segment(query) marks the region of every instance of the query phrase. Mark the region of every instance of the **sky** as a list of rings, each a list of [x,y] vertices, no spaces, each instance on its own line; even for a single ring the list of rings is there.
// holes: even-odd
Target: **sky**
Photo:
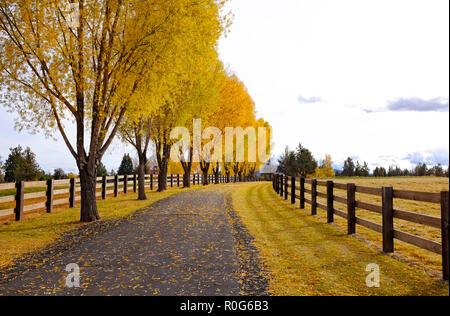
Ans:
[[[300,142],[312,151],[318,161],[330,153],[338,169],[347,157],[369,162],[370,167],[396,165],[406,168],[420,162],[449,165],[449,0],[338,0],[232,0],[227,8],[234,13],[234,22],[227,37],[221,40],[219,47],[220,58],[244,82],[256,104],[257,113],[273,126],[275,147],[272,154],[279,156],[287,145],[293,150]],[[25,132],[19,133],[14,130],[13,115],[0,108],[0,154],[4,160],[8,153],[8,148],[16,145],[29,146],[36,154],[41,167],[48,171],[61,167],[69,171],[76,171],[75,163],[61,140],[56,142],[41,135],[31,135]],[[118,169],[124,151],[134,155],[132,148],[115,141],[103,160],[108,169]]]
[[[230,6],[235,15],[234,24],[228,37],[222,41],[221,56],[245,83],[256,103],[258,114],[270,122],[274,128],[275,154],[280,154],[287,144],[292,150],[300,142],[311,150],[317,159],[323,159],[324,154],[331,154],[336,165],[340,165],[348,156],[367,161],[372,168],[379,165],[397,164],[404,167],[420,162],[448,164],[449,148],[449,1],[443,0],[372,1],[350,0],[311,1],[293,0],[235,0]]]

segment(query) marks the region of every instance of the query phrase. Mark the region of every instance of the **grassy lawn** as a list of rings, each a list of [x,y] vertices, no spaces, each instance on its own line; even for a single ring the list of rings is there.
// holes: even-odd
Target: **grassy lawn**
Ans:
[[[71,230],[83,224],[79,224],[80,212],[80,207],[70,209],[56,209],[54,214],[37,214],[26,219],[20,222],[7,222],[0,225],[0,267],[4,266],[10,263],[17,257],[26,253],[38,250],[56,240],[66,231]],[[137,201],[137,194],[132,193],[103,201],[98,201],[98,207],[100,215],[103,220],[118,218],[126,216],[157,201],[187,190],[177,189],[174,188],[162,193],[153,191],[148,193],[149,200],[145,201]]]
[[[429,192],[437,192],[449,190],[449,178],[423,177],[407,177],[405,178],[361,178],[329,179],[339,183],[355,183],[356,185],[380,188],[384,186],[391,186],[399,190],[407,190]],[[433,270],[442,271],[442,258],[441,256],[397,240],[395,240],[395,249],[396,253],[406,256],[412,261],[419,263],[428,269]],[[438,229],[398,219],[394,219],[395,229],[426,238],[441,243],[441,231]],[[429,215],[437,217],[441,217],[441,210],[438,204],[404,200],[398,199],[394,199],[394,206],[397,209]],[[374,245],[378,247],[382,246],[382,235],[365,228],[361,226],[357,226],[357,232]],[[356,209],[357,216],[382,225],[382,215],[361,209]],[[381,197],[357,193],[356,198],[359,201],[381,206]],[[335,223],[345,230],[347,226],[347,221],[336,216]],[[339,203],[335,202],[335,208],[343,211],[347,211],[347,206]],[[346,191],[340,190],[335,190],[336,195],[346,198]],[[318,216],[323,219],[326,218],[326,212],[318,209]],[[326,199],[318,198],[319,203],[326,205]],[[318,186],[318,191],[326,193],[326,188]],[[311,210],[307,204],[307,211]],[[437,276],[442,274],[438,271]],[[310,189],[309,185],[305,186]]]
[[[320,218],[309,216],[307,212],[285,202],[273,192],[272,183],[258,183],[256,184],[238,184],[229,187],[225,190],[232,190],[233,205],[249,231],[255,238],[255,245],[259,248],[264,261],[272,275],[270,282],[270,291],[276,295],[438,295],[449,296],[449,287],[426,274],[421,267],[408,265],[379,252],[353,237],[345,235],[337,226],[327,224]],[[381,273],[381,288],[367,288],[366,281],[368,274],[365,267],[372,263],[379,264]]]

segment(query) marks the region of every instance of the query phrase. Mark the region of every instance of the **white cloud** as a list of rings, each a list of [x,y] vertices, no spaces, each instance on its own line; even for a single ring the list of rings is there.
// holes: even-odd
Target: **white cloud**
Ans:
[[[314,96],[312,97],[305,97],[301,95],[298,98],[298,102],[307,104],[310,103],[317,103],[322,102],[322,99],[319,97]]]

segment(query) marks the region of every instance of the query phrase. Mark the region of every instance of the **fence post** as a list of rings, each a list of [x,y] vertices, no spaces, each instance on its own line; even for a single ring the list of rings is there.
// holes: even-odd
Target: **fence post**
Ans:
[[[356,233],[356,185],[354,184],[347,184],[347,213],[348,231],[348,235],[352,235]]]
[[[180,187],[180,176],[181,175],[177,174],[177,187]]]
[[[305,179],[306,178],[302,177],[300,179],[300,207],[301,209],[305,209]]]
[[[118,197],[118,181],[119,183],[118,175],[115,175],[114,180],[114,197]]]
[[[291,204],[295,205],[296,195],[296,178],[294,177],[292,177],[291,184]]]
[[[447,281],[449,280],[449,191],[441,192],[441,210],[442,216],[441,214],[442,222],[442,250],[443,254],[442,258],[443,266],[443,279]]]
[[[75,206],[75,201],[76,185],[75,178],[71,178],[73,179],[70,179],[70,186],[69,195],[70,193],[69,200],[69,206],[70,208],[74,208]]]
[[[137,176],[135,173],[133,176],[133,192],[136,193],[137,193]]]
[[[382,219],[383,227],[383,252],[388,253],[394,253],[394,232],[393,209],[393,187],[383,187],[382,192],[382,203],[383,215],[382,213],[383,221]]]
[[[124,179],[123,181],[124,185],[124,189],[123,190],[124,194],[127,194],[128,192],[128,175],[124,175]]]
[[[54,181],[52,180],[47,180],[47,186],[46,199],[47,197],[46,204],[46,209],[47,213],[52,213],[53,209],[54,191]]]
[[[106,200],[107,184],[107,178],[108,177],[104,176],[102,178],[102,200]]]
[[[327,181],[327,222],[329,223],[333,223],[334,221],[334,185],[333,181]]]
[[[278,190],[278,180],[279,182],[278,174],[277,174],[275,175],[274,176],[274,189],[277,194],[279,193]]]
[[[23,220],[24,216],[24,183],[23,181],[20,181],[16,182],[16,199],[15,216],[16,221],[20,221]]]
[[[317,215],[317,180],[315,179],[312,180],[312,186],[311,184],[312,190],[312,195],[311,193],[312,200],[311,211],[311,215],[313,216]]]
[[[287,202],[288,198],[289,184],[289,176],[286,176],[285,182],[284,195],[285,195],[284,198]]]
[[[174,179],[173,174],[171,174],[171,179],[170,177],[171,184],[172,189],[174,185]]]
[[[283,183],[284,177],[284,175],[280,175],[280,188],[279,192],[281,198],[282,197],[284,196],[284,191],[283,193],[284,187]]]
[[[274,176],[275,180],[274,178],[275,184],[275,191],[278,195],[279,191],[279,175],[277,174]]]

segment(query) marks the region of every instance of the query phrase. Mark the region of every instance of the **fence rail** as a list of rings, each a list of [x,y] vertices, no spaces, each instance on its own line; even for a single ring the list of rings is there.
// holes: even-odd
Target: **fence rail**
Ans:
[[[53,180],[45,181],[23,182],[0,184],[0,192],[6,190],[15,190],[15,193],[5,196],[0,197],[0,206],[10,208],[0,209],[0,220],[8,219],[15,216],[16,221],[22,221],[26,214],[41,211],[52,213],[55,206],[68,206],[73,209],[81,199],[81,189],[79,179],[71,179],[67,180]],[[97,190],[96,197],[103,200],[132,192],[136,193],[138,188],[138,178],[136,174],[129,176],[119,176],[97,177]],[[250,181],[252,179],[248,177],[229,176],[221,175],[216,179],[215,175],[208,175],[208,183],[221,183],[244,182]],[[167,187],[183,187],[183,175],[167,175]],[[158,175],[145,175],[145,187],[152,191],[158,188]],[[200,174],[195,174],[190,176],[190,184],[195,185],[203,185],[204,176]],[[25,189],[42,189],[42,191],[25,193]]]
[[[421,192],[402,190],[395,190],[391,187],[378,188],[336,183],[332,181],[319,181],[315,179],[309,179],[288,176],[280,174],[274,174],[272,178],[274,191],[286,200],[291,196],[291,203],[295,204],[299,200],[301,209],[305,209],[305,204],[309,204],[311,208],[311,215],[317,215],[317,209],[327,211],[327,223],[334,223],[334,216],[342,217],[347,220],[348,235],[356,234],[356,225],[360,225],[383,235],[383,252],[388,253],[394,253],[394,239],[410,244],[437,254],[442,255],[443,279],[449,281],[449,190],[438,193]],[[441,244],[423,237],[396,230],[394,226],[394,218],[403,220],[439,229],[441,230]],[[402,210],[394,209],[394,199],[398,199],[439,204],[441,208],[441,218]],[[356,209],[362,209],[382,215],[382,225],[356,216]],[[381,206],[356,200],[356,193],[360,193],[380,197],[382,201]],[[348,206],[346,211],[335,208],[334,201]],[[346,191],[347,198],[334,195],[336,190]],[[326,194],[317,190],[317,186],[326,187]],[[318,202],[317,198],[327,199],[326,205]],[[311,185],[311,190],[305,188],[305,184]],[[310,195],[311,199],[305,198],[306,193]]]

